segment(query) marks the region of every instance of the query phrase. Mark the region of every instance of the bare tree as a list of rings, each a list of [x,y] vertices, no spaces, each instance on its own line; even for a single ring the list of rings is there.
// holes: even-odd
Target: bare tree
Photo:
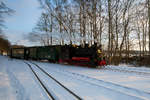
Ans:
[[[3,38],[5,37],[0,36],[0,51],[3,55],[3,52],[8,52],[8,51],[10,48],[10,42],[6,39]]]
[[[148,27],[150,27],[149,14],[149,0],[37,0],[40,2],[41,6],[46,14],[46,23],[52,22],[51,23],[53,24],[48,24],[47,27],[49,33],[52,29],[54,33],[58,33],[58,39],[60,40],[60,44],[64,44],[68,42],[68,43],[72,44],[76,38],[76,43],[84,44],[88,42],[88,43],[92,45],[92,44],[97,43],[102,44],[107,52],[108,57],[113,59],[118,58],[117,62],[121,61],[122,57],[127,58],[127,62],[129,59],[130,55],[130,51],[134,50],[135,48],[130,48],[134,45],[132,44],[138,40],[138,44],[135,44],[140,48],[137,48],[140,51],[140,57],[142,53],[144,55],[145,55],[147,50],[148,45],[147,43],[149,39],[146,37],[149,35],[150,31]],[[47,33],[45,29],[41,31]],[[114,63],[112,62],[110,58],[110,63]],[[44,24],[43,27],[45,27]],[[144,6],[147,5],[146,7]]]
[[[4,17],[5,15],[9,15],[15,11],[11,9],[6,6],[4,2],[0,1],[0,33],[2,33],[2,27],[4,27],[4,23],[3,25],[4,21]]]

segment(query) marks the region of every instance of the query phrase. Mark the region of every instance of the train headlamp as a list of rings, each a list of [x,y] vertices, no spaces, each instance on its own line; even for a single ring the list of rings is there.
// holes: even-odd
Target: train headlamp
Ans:
[[[98,49],[97,52],[100,53],[102,52]]]
[[[78,46],[74,44],[71,46],[76,47]]]

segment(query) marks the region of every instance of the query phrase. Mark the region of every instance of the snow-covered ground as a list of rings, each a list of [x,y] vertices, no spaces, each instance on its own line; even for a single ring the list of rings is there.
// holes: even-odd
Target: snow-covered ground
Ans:
[[[38,62],[32,61],[38,65],[51,75],[61,83],[73,92],[80,97],[85,100],[150,100],[150,68],[140,67],[127,67],[126,65],[114,66],[106,66],[106,67],[102,69],[88,68],[84,67],[74,66],[55,64],[46,63],[42,62]],[[23,60],[9,59],[11,58],[0,56],[0,100],[49,100],[49,98],[47,94],[41,86],[29,67],[25,64]],[[75,100],[76,98],[63,89],[63,88],[56,83],[45,74],[39,70],[36,66],[28,61],[24,61],[29,63],[40,78],[43,83],[45,84],[48,89],[57,100]]]
[[[12,60],[6,57],[4,57],[0,56],[0,100],[48,100],[47,94],[44,93],[37,81],[33,75],[31,71],[27,66],[26,64],[19,60]]]

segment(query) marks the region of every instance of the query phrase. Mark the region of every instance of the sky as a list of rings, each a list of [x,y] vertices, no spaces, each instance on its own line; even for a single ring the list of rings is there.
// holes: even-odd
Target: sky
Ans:
[[[38,1],[39,0],[1,0],[4,1],[7,6],[15,11],[11,16],[6,16],[5,20],[5,24],[6,28],[4,30],[5,34],[10,42],[13,44],[24,45],[28,45],[26,46],[34,45],[32,44],[28,41],[28,40],[23,37],[28,34],[30,33],[35,26],[41,14],[42,10],[40,9],[40,5]]]

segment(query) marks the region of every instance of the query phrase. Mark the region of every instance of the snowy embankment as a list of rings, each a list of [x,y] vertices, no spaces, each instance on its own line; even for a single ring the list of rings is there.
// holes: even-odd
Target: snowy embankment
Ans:
[[[84,67],[54,64],[38,62],[33,62],[37,64],[56,79],[73,92],[80,97],[85,100],[150,100],[150,77],[149,72],[150,74],[150,69],[148,68],[139,68],[131,67],[111,66],[107,66],[103,69],[86,68]],[[45,92],[41,87],[40,83],[38,81],[35,77],[30,68],[21,60],[14,60],[16,59],[10,60],[9,58],[0,56],[0,69],[0,96],[1,100],[14,100],[50,100]],[[27,62],[31,64],[31,65],[33,69],[39,77],[40,79],[52,94],[55,98],[57,100],[73,100],[77,99],[75,98],[56,83],[45,74],[33,64],[30,63],[30,62],[26,61]],[[3,90],[7,90],[5,91],[3,93]]]

